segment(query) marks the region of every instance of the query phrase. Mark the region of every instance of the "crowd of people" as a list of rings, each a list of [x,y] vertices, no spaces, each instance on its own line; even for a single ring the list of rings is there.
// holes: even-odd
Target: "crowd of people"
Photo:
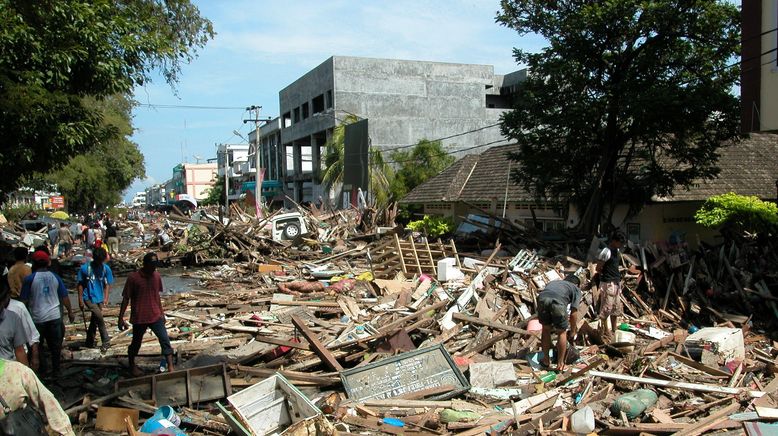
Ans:
[[[109,304],[114,275],[108,262],[110,253],[117,253],[120,241],[116,226],[108,215],[86,218],[91,225],[61,225],[49,232],[49,243],[35,248],[32,252],[26,247],[16,247],[13,251],[13,265],[0,267],[3,273],[0,283],[0,407],[0,434],[7,434],[14,425],[24,425],[22,434],[45,434],[74,435],[70,420],[46,385],[59,381],[66,322],[74,323],[75,315],[69,292],[56,267],[57,259],[72,254],[75,246],[82,245],[84,252],[91,253],[77,271],[75,293],[79,309],[89,322],[83,347],[97,349],[99,336],[99,348],[102,353],[110,348],[111,337],[103,315],[104,307]],[[156,252],[149,252],[143,258],[142,267],[128,276],[123,288],[118,323],[120,331],[130,328],[125,319],[127,308],[131,307],[129,321],[132,326],[132,341],[128,349],[129,372],[135,377],[143,374],[135,361],[145,333],[149,329],[157,336],[168,371],[174,370],[173,350],[165,326],[165,316],[160,297],[163,287],[162,279],[157,269],[159,262]],[[164,230],[159,228],[153,246],[164,248],[163,240]],[[30,432],[30,425],[39,425],[41,432]]]

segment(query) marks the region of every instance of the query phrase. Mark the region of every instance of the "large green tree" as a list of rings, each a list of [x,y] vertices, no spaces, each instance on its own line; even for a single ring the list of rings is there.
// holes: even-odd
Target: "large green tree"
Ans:
[[[197,49],[202,47],[213,34],[212,25],[189,0],[0,0],[0,136],[2,143],[0,150],[0,201],[33,173],[59,169],[68,163],[71,157],[87,152],[102,143],[116,137],[116,132],[107,129],[100,110],[88,104],[87,98],[102,99],[112,95],[129,95],[136,86],[146,84],[157,71],[171,86],[176,82],[182,65],[191,61]]]
[[[86,153],[72,157],[64,167],[44,175],[43,179],[62,193],[68,202],[68,209],[72,212],[86,212],[95,207],[102,208],[114,206],[120,201],[122,192],[128,188],[134,180],[145,177],[144,159],[137,145],[129,139],[133,131],[131,124],[131,115],[132,103],[126,96],[111,96],[101,100],[86,97],[84,106],[99,114],[102,121],[101,130],[111,134]]]
[[[398,200],[402,198],[417,186],[440,173],[454,162],[455,158],[444,150],[440,141],[431,141],[423,139],[410,149],[395,150],[391,154],[391,161],[396,167],[394,177],[391,181],[390,188],[393,199]]]
[[[592,231],[598,223],[608,222],[615,203],[628,202],[634,213],[654,195],[667,196],[680,187],[688,187],[694,180],[716,177],[717,148],[738,135],[739,101],[731,92],[740,71],[727,65],[739,54],[739,11],[732,3],[709,0],[553,0],[503,0],[496,21],[524,35],[531,33],[542,35],[549,44],[537,54],[515,49],[517,62],[528,65],[529,74],[516,96],[514,110],[503,115],[502,132],[519,143],[519,151],[511,157],[521,163],[513,178],[540,198],[574,202],[582,212],[581,230]]]

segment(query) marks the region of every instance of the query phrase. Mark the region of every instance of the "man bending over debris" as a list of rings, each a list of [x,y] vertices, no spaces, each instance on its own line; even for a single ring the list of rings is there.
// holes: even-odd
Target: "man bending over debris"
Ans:
[[[546,367],[550,366],[549,354],[551,346],[551,333],[559,333],[556,348],[558,371],[564,370],[567,354],[568,335],[571,340],[575,339],[577,324],[577,312],[582,296],[579,287],[580,281],[575,275],[570,274],[563,280],[555,280],[548,283],[543,291],[539,293],[537,298],[538,312],[538,318],[542,326],[541,344],[543,353],[541,364]]]
[[[621,261],[621,256],[620,249],[627,238],[619,231],[615,231],[611,236],[609,245],[600,252],[597,259],[597,276],[599,276],[600,288],[599,308],[600,330],[603,337],[610,336],[615,332],[617,325],[618,317],[623,315],[622,303],[620,298],[621,294],[621,274],[619,268]],[[607,329],[607,319],[610,318],[611,326],[610,333]]]
[[[127,325],[123,317],[130,301],[132,305],[130,320],[133,329],[132,336],[132,341],[128,348],[128,355],[129,365],[133,376],[140,376],[144,374],[137,366],[135,360],[142,344],[143,336],[148,328],[158,337],[162,353],[167,362],[167,371],[173,371],[173,350],[165,326],[165,316],[162,308],[160,295],[163,289],[161,277],[156,270],[159,262],[156,253],[150,252],[143,257],[143,265],[140,270],[132,273],[127,277],[123,292],[123,297],[118,318],[118,325],[121,330],[127,330]]]

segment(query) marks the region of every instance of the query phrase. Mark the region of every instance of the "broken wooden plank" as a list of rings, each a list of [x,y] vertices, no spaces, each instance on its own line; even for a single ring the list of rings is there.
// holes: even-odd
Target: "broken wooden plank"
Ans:
[[[730,414],[739,409],[740,405],[736,401],[729,405],[702,419],[697,422],[674,434],[674,436],[698,436],[722,422],[726,420]]]
[[[337,361],[330,351],[322,344],[318,338],[307,326],[304,321],[296,315],[291,316],[292,322],[307,340],[311,348],[328,368],[334,371],[340,372],[344,369]]]
[[[650,378],[637,377],[614,373],[610,373],[597,371],[590,371],[589,374],[593,376],[605,379],[612,380],[626,381],[670,388],[691,390],[703,392],[738,395],[742,393],[745,393],[754,398],[758,398],[766,394],[764,392],[748,390],[743,388],[734,388],[712,385],[662,380]]]
[[[730,373],[705,365],[692,359],[678,354],[673,352],[669,352],[669,355],[676,359],[678,361],[693,368],[697,369],[711,375],[716,376],[721,376],[729,378],[732,377]]]
[[[499,330],[503,330],[523,335],[531,336],[535,336],[535,333],[509,325],[486,320],[471,316],[466,315],[456,312],[452,316],[453,319],[479,325],[485,326]]]

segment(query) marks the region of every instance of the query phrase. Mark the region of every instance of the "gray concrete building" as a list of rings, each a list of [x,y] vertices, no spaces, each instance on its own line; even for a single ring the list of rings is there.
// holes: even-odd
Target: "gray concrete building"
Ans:
[[[432,140],[442,138],[444,147],[454,153],[474,152],[506,143],[497,126],[500,114],[511,106],[511,97],[519,83],[526,77],[526,69],[506,75],[495,75],[493,66],[419,61],[333,56],[279,92],[280,114],[279,125],[283,160],[278,176],[287,195],[298,202],[313,201],[320,196],[326,196],[320,183],[324,146],[334,127],[342,123],[349,114],[368,121],[368,133],[371,145],[387,153],[396,147],[409,146],[423,139]]]

